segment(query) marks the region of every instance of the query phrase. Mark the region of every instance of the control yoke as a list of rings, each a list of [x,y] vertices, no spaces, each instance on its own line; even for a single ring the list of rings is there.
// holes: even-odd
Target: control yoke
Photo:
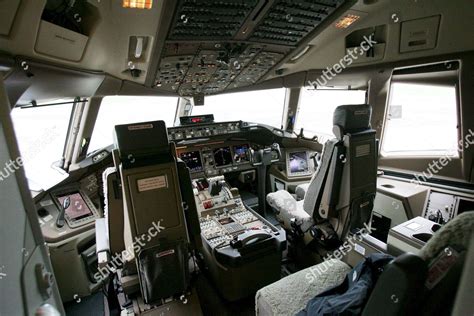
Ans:
[[[263,165],[267,166],[279,161],[281,157],[281,151],[279,145],[280,144],[274,143],[269,147],[262,149],[257,150],[257,151],[252,150],[251,157],[251,162],[253,166],[257,167]],[[273,159],[272,160],[273,157],[272,153],[276,153],[277,157]]]
[[[274,143],[269,147],[257,150],[256,151],[252,150],[251,155],[251,162],[254,167],[257,167],[258,181],[258,190],[259,212],[263,217],[266,217],[266,177],[267,167],[272,164],[276,162],[280,161],[281,156],[281,152],[280,147],[278,143]]]
[[[65,220],[65,213],[68,208],[69,208],[70,204],[70,198],[69,196],[65,198],[62,204],[62,208],[58,216],[56,221],[56,225],[58,228],[62,228],[64,226]]]

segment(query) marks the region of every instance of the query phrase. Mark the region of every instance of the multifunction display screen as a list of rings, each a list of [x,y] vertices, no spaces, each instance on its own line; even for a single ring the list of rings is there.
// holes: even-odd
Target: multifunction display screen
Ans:
[[[216,168],[217,167],[226,166],[232,164],[232,155],[230,147],[221,147],[223,148],[218,148],[213,150],[214,159]]]
[[[305,173],[309,171],[307,152],[303,151],[305,152],[294,152],[289,154],[289,156],[290,162],[289,160],[290,173]]]
[[[249,146],[247,145],[238,145],[240,146],[235,146],[233,147],[234,155],[234,162],[237,163],[246,163],[250,161],[249,156]]]
[[[203,167],[201,159],[201,156],[199,151],[192,151],[190,152],[185,152],[180,154],[180,157],[185,163],[192,173],[193,172],[199,172],[203,171]]]

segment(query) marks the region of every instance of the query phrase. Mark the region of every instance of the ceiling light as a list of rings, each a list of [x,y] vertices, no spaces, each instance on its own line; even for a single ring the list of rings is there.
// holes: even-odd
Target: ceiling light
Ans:
[[[153,0],[123,0],[122,2],[123,4],[121,5],[125,8],[147,9],[151,9],[152,7]]]
[[[348,14],[341,19],[335,24],[336,28],[342,29],[346,29],[347,28],[355,22],[360,19],[360,16],[352,14]]]

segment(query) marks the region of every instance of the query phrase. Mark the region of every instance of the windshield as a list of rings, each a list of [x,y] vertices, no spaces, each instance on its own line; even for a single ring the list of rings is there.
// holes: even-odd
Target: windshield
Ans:
[[[115,125],[141,122],[159,120],[165,121],[167,127],[172,127],[174,124],[178,101],[178,97],[160,97],[138,96],[110,96],[103,99],[101,103],[99,112],[97,117],[88,151],[90,153],[98,149],[111,145],[113,142],[113,134]]]
[[[211,96],[205,96],[205,106],[194,106],[192,110],[192,115],[213,114],[216,122],[241,120],[251,122],[266,124],[274,127],[281,128],[283,114],[286,89],[280,88],[278,89],[272,89],[233,93]]]
[[[30,190],[37,191],[48,189],[65,178],[67,174],[53,165],[63,159],[63,153],[70,117],[73,105],[71,103],[49,106],[42,106],[24,109],[16,108],[12,110],[11,115],[26,175],[28,179]]]

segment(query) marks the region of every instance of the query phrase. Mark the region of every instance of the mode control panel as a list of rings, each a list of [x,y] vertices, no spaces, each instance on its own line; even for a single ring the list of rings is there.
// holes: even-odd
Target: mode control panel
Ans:
[[[196,138],[201,138],[220,135],[224,135],[232,133],[237,133],[241,132],[241,124],[240,120],[235,122],[230,122],[218,123],[207,125],[198,125],[169,128],[168,131],[169,139],[173,141],[178,141]]]

